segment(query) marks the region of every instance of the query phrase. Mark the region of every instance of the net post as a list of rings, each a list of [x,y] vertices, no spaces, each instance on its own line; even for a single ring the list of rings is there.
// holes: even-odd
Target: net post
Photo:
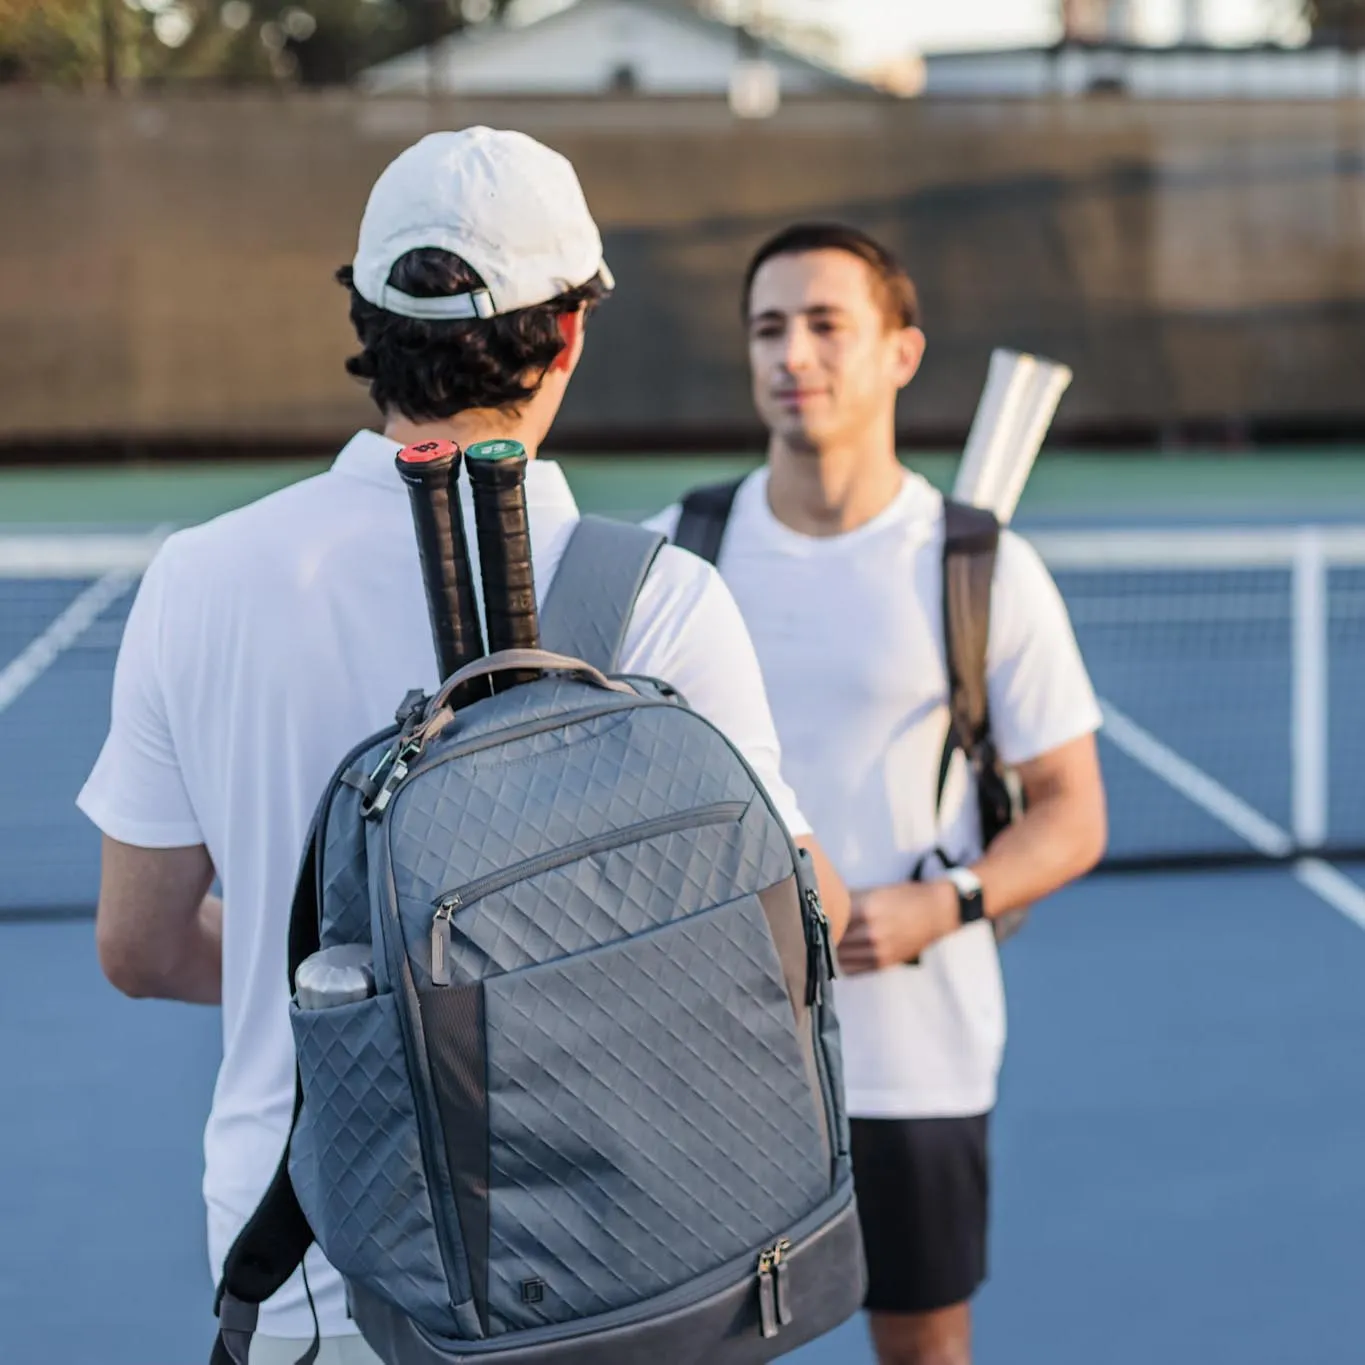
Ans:
[[[1296,539],[1292,573],[1292,718],[1291,751],[1293,832],[1299,848],[1312,849],[1325,845],[1328,829],[1328,603],[1327,562],[1321,528],[1302,527]]]

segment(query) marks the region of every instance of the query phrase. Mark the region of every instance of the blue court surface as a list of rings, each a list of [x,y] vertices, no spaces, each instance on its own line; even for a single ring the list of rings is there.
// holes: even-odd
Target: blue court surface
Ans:
[[[1004,950],[1012,1032],[994,1130],[992,1275],[977,1304],[977,1365],[1344,1365],[1365,1360],[1358,1298],[1365,1258],[1365,869],[1312,857],[1272,868],[1098,875],[1056,896]],[[201,1143],[220,1048],[217,1011],[122,999],[99,976],[90,921],[99,841],[72,803],[107,728],[111,669],[137,573],[122,541],[86,562],[47,568],[14,540],[9,568],[0,552],[0,1173],[0,1365],[193,1365],[207,1360],[213,1322],[200,1193]],[[1357,521],[1314,536],[1291,524],[1127,527],[1040,538],[1106,710],[1102,749],[1111,813],[1111,853],[1128,859],[1255,852],[1277,858],[1326,843],[1344,856],[1365,844],[1365,525]],[[857,1320],[789,1357],[801,1365],[870,1365],[865,1329]],[[1333,520],[1326,503],[1312,513],[1319,527]]]
[[[979,1299],[978,1362],[1052,1365],[1209,1365],[1333,1365],[1361,1359],[1358,1287],[1365,1254],[1365,1100],[1359,1040],[1365,1036],[1365,931],[1282,870],[1097,878],[1057,896],[1005,950],[1011,1005],[1011,1042],[997,1126],[992,1280]],[[186,1365],[207,1360],[211,1318],[199,1188],[201,1124],[209,1102],[218,1047],[216,1010],[122,1000],[98,976],[89,922],[2,925],[0,1137],[0,1359],[7,1365]],[[790,1357],[801,1365],[863,1365],[871,1359],[858,1321]]]

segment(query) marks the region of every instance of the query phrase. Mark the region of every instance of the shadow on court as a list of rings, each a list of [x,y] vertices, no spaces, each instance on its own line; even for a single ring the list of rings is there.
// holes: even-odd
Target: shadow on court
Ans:
[[[1290,1365],[1351,1360],[1359,1352],[1358,1283],[1365,1212],[1365,1098],[1358,1040],[1365,1035],[1365,934],[1280,871],[1098,879],[1058,896],[1006,950],[1012,1039],[996,1129],[993,1276],[978,1305],[978,1365],[1208,1365]],[[89,923],[0,925],[0,1033],[11,1043],[0,1060],[0,1361],[14,1365],[197,1365],[208,1358],[211,1298],[200,1197],[200,1127],[210,1099],[218,1048],[217,1011],[122,1000],[98,976]],[[798,1365],[865,1365],[872,1358],[856,1321],[788,1358]]]

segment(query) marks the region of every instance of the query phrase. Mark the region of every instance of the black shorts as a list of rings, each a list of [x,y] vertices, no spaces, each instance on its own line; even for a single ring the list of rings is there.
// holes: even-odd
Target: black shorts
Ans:
[[[852,1119],[851,1150],[869,1282],[865,1307],[873,1311],[916,1313],[936,1310],[967,1301],[986,1278],[988,1205],[988,1114],[969,1117],[901,1120]]]

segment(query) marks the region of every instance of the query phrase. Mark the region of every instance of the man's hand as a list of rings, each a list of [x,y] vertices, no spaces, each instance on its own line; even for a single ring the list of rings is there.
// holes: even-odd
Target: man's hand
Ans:
[[[849,926],[838,948],[839,964],[844,973],[852,976],[914,961],[923,950],[958,927],[958,905],[956,889],[950,882],[905,882],[852,893]]]

